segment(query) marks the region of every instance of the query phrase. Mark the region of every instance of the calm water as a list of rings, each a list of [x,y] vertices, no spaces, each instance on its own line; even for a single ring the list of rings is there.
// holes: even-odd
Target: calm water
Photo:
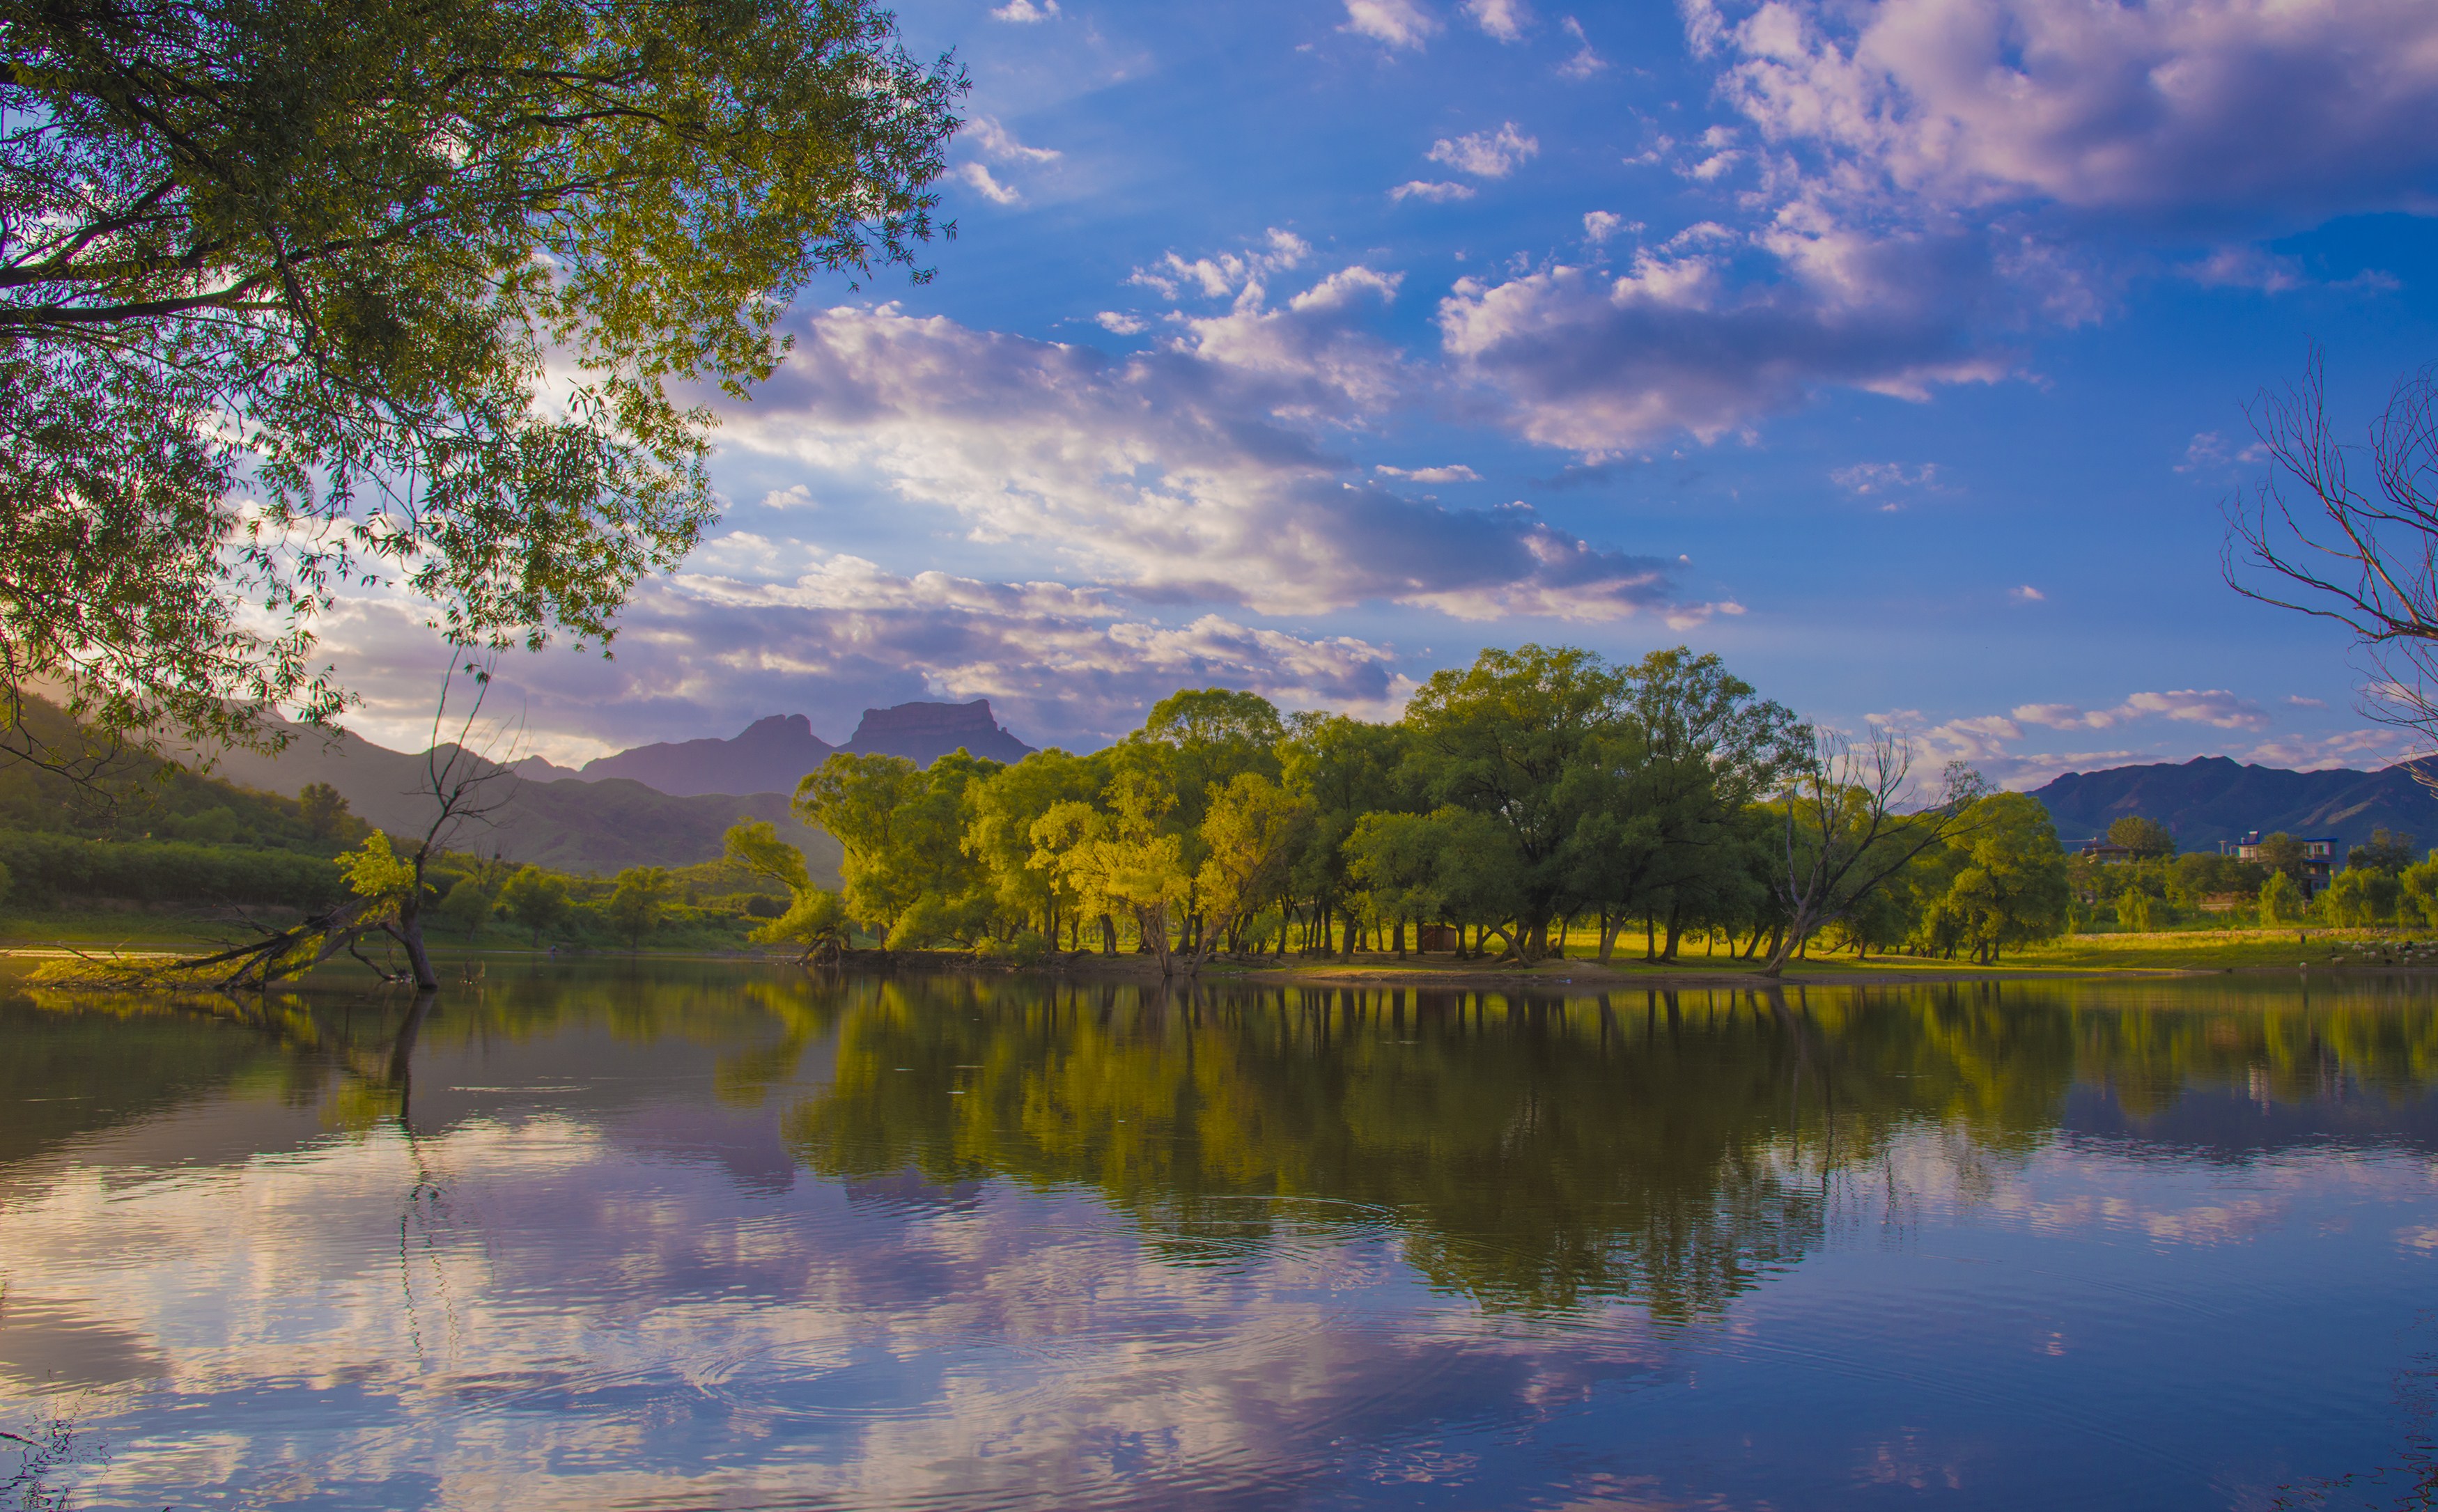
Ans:
[[[1569,1001],[1357,992],[1158,993],[964,980],[818,981],[770,968],[663,964],[515,968],[430,1007],[330,990],[224,1014],[0,993],[0,1426],[43,1446],[6,1500],[82,1507],[857,1507],[2239,1508],[2422,1505],[2438,1379],[2438,993],[2401,983],[2312,993],[2235,981],[1625,995]]]

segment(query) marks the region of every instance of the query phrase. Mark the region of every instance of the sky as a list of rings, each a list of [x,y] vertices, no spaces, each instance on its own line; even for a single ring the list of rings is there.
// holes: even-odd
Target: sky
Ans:
[[[1569,8],[1538,0],[1240,0],[1222,6],[939,0],[898,10],[917,55],[952,51],[973,79],[942,195],[958,234],[930,249],[931,283],[890,273],[811,288],[784,322],[795,349],[748,404],[724,400],[713,476],[727,512],[680,571],[639,588],[609,660],[563,647],[504,659],[489,711],[509,711],[525,748],[565,762],[800,712],[836,742],[868,705],[981,697],[1025,740],[1086,750],[1122,735],[1178,686],[1248,687],[1281,706],[1391,718],[1417,681],[1490,645],[1575,643],[1624,660],[1679,643],[1703,651],[1807,718],[1853,732],[1884,726],[2016,787],[2064,772],[2217,753],[2282,766],[2380,765],[2406,744],[2358,711],[2365,674],[2342,629],[2239,598],[2222,578],[2223,508],[2267,476],[2250,414],[2323,353],[2332,411],[2359,436],[2395,382],[2438,353],[2438,5],[2419,0],[1724,0]],[[326,630],[371,738],[417,743],[444,659],[403,605],[343,606]]]

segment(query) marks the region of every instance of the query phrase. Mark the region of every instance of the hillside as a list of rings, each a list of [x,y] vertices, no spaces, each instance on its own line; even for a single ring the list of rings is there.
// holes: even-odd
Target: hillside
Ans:
[[[683,866],[718,858],[726,830],[741,818],[770,820],[784,838],[803,849],[815,878],[834,886],[841,851],[832,837],[798,823],[782,794],[672,796],[629,779],[533,781],[476,757],[477,767],[494,772],[497,809],[482,822],[468,824],[449,842],[452,848],[573,871],[604,874],[636,865]],[[398,752],[347,733],[328,739],[302,732],[276,758],[247,751],[225,752],[219,758],[219,774],[248,786],[292,796],[310,782],[327,782],[345,797],[353,812],[387,831],[420,834],[435,808],[424,792],[428,755]]]
[[[2349,845],[2366,841],[2376,827],[2414,835],[2425,845],[2438,844],[2438,800],[2404,765],[2371,773],[2353,770],[2295,771],[2242,764],[2221,757],[2201,757],[2181,765],[2164,764],[2065,774],[2032,793],[2052,814],[2061,837],[2071,842],[2102,834],[2112,819],[2135,814],[2165,823],[2184,850],[2209,849],[2250,831],[2283,832],[2301,836],[2335,835]]]

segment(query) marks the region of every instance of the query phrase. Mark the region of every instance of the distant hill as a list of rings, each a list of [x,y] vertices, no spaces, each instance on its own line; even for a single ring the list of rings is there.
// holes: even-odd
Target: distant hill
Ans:
[[[468,825],[450,842],[454,848],[578,872],[605,874],[637,865],[683,866],[718,858],[725,831],[740,818],[770,819],[781,835],[803,850],[815,878],[834,887],[842,852],[833,837],[797,822],[782,793],[672,796],[629,779],[534,781],[531,773],[500,768],[476,757],[477,765],[499,772],[499,808],[485,823]],[[309,782],[326,782],[345,797],[352,812],[386,831],[420,834],[435,806],[423,793],[428,754],[398,752],[347,733],[329,739],[303,732],[276,757],[238,749],[219,756],[217,775],[245,785],[292,797]]]
[[[732,740],[710,738],[641,747],[586,763],[579,776],[588,782],[615,778],[629,779],[673,796],[770,793],[792,794],[803,777],[822,765],[836,747],[813,733],[805,714],[772,715],[755,722]]]
[[[834,750],[901,756],[924,766],[960,747],[978,756],[1013,764],[1035,750],[997,724],[986,698],[963,704],[916,702],[865,712],[851,740],[837,747],[814,734],[805,714],[771,715],[756,721],[733,739],[707,738],[641,747],[588,762],[580,770],[560,766],[536,755],[514,764],[516,772],[531,781],[629,779],[672,796],[769,793],[792,795],[802,777],[820,766]]]
[[[2183,850],[2209,849],[2250,831],[2283,832],[2299,836],[2335,835],[2349,845],[2366,842],[2376,827],[2414,835],[2425,847],[2438,845],[2438,800],[2402,765],[2373,772],[2344,769],[2296,771],[2242,764],[2221,757],[2203,757],[2180,765],[2163,764],[2065,774],[2029,795],[2044,803],[2068,842],[2097,836],[2115,818],[2137,814],[2165,823]]]
[[[977,757],[1008,763],[1017,762],[1036,750],[997,724],[987,698],[962,704],[914,702],[885,709],[866,709],[856,733],[838,749],[856,754],[885,754],[904,757],[923,766],[962,747]]]

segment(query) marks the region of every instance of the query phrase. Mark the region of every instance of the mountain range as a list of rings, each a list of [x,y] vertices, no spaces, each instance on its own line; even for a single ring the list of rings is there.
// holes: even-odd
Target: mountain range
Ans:
[[[2186,763],[2126,766],[2087,773],[2067,773],[2030,794],[2048,809],[2062,838],[2070,844],[2103,834],[2114,818],[2139,815],[2165,824],[2183,851],[2205,850],[2252,831],[2314,837],[2334,836],[2349,846],[2369,840],[2374,828],[2415,835],[2425,844],[2438,844],[2438,799],[2417,775],[2414,763],[2372,772],[2345,769],[2297,771],[2240,764],[2223,757],[2201,757]],[[2421,767],[2438,779],[2438,764]]]
[[[708,738],[639,747],[588,762],[581,769],[558,766],[538,756],[515,764],[521,776],[540,781],[629,779],[671,796],[766,793],[792,794],[799,781],[835,751],[901,756],[924,767],[960,747],[977,756],[1012,764],[1035,750],[998,725],[986,698],[961,704],[918,702],[864,711],[858,728],[845,744],[834,747],[814,733],[805,714],[773,715],[757,720],[733,739]]]
[[[717,859],[727,828],[742,819],[766,819],[804,854],[815,878],[834,887],[843,852],[834,837],[798,822],[783,794],[672,796],[628,779],[538,781],[468,753],[468,770],[497,779],[477,800],[491,811],[462,824],[446,841],[451,848],[577,872],[606,874],[636,865],[682,866]],[[211,775],[240,785],[293,797],[309,782],[327,782],[345,798],[352,812],[378,827],[399,835],[421,835],[438,809],[426,790],[431,762],[454,747],[415,754],[392,750],[348,733],[327,738],[301,730],[276,756],[239,749],[218,754]]]
[[[843,851],[833,837],[796,819],[788,801],[799,781],[835,751],[902,756],[924,766],[959,747],[998,761],[1016,762],[1034,749],[997,724],[986,699],[963,704],[915,703],[865,711],[853,738],[836,747],[814,734],[804,714],[774,715],[756,721],[733,739],[703,739],[634,747],[570,770],[535,756],[504,767],[469,752],[464,760],[495,789],[477,800],[490,811],[460,827],[451,847],[579,872],[607,873],[638,865],[684,866],[718,858],[726,830],[740,819],[765,819],[804,853],[814,879],[835,887]],[[393,750],[348,733],[327,738],[299,730],[287,748],[274,756],[239,749],[217,754],[212,775],[247,786],[292,797],[308,782],[327,782],[347,799],[351,811],[382,830],[420,835],[437,811],[428,791],[431,764],[455,747],[415,753]]]

